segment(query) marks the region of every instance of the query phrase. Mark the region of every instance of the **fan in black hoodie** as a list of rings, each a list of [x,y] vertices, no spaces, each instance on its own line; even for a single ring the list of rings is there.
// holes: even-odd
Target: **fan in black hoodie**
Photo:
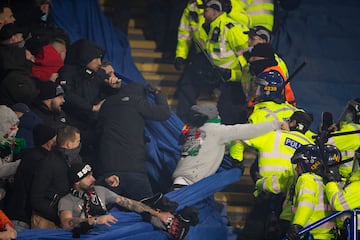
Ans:
[[[166,95],[160,92],[149,85],[144,88],[143,84],[131,83],[121,87],[118,94],[108,97],[100,110],[99,115],[97,131],[99,132],[99,153],[96,166],[95,173],[103,177],[106,177],[113,174],[118,176],[121,183],[117,189],[109,189],[132,199],[139,200],[151,196],[153,193],[147,174],[146,161],[147,157],[145,147],[145,137],[144,135],[145,121],[150,120],[164,121],[171,117]],[[146,95],[146,91],[153,93],[155,97],[155,103],[147,99]]]

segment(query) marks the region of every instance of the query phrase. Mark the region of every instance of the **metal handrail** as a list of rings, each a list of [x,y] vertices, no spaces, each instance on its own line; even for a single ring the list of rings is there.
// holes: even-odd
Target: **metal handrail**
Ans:
[[[350,222],[350,240],[358,240],[358,233],[357,229],[358,225],[358,220],[357,216],[360,212],[360,209],[353,209],[355,210],[350,210],[338,211],[333,213],[328,216],[317,221],[301,229],[298,234],[299,236],[303,235],[307,233],[313,229],[327,222],[344,214],[349,214],[351,215]],[[283,238],[283,240],[285,240],[288,238]]]

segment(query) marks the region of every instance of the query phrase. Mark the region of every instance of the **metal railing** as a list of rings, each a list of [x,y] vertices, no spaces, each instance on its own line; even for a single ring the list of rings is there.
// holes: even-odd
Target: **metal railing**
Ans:
[[[330,215],[311,224],[303,228],[299,231],[298,235],[301,236],[309,232],[313,229],[325,223],[342,215],[346,214],[350,214],[350,220],[349,225],[350,225],[347,239],[350,240],[358,240],[359,235],[357,230],[358,224],[358,220],[357,216],[360,212],[360,209],[355,209],[353,210],[347,210],[343,211],[335,212]],[[288,238],[284,238],[281,240],[285,240]]]

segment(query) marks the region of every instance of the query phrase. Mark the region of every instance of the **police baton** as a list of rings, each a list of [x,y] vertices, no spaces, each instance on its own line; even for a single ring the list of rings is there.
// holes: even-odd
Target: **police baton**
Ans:
[[[284,83],[284,86],[290,82],[299,72],[300,71],[305,67],[306,63],[307,62],[303,62],[300,66],[298,66],[295,70],[287,79]]]
[[[219,71],[217,67],[212,61],[210,57],[203,47],[201,45],[199,41],[193,39],[193,41],[198,49],[199,49],[202,54],[205,58],[211,68],[215,73],[219,79],[223,82],[226,82],[222,75]]]

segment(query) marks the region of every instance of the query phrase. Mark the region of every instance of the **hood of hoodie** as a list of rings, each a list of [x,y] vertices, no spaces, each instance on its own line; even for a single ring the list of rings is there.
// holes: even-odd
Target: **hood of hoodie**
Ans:
[[[31,72],[32,62],[26,59],[25,48],[21,48],[16,46],[11,46],[1,45],[0,48],[0,62],[2,63],[1,70],[4,73],[9,72],[13,70],[24,72],[30,75]]]
[[[0,105],[0,138],[1,138],[7,134],[11,127],[15,124],[19,122],[19,120],[17,116],[13,110],[8,107],[4,105]]]
[[[74,65],[79,65],[82,67],[86,67],[87,64],[91,61],[96,58],[102,58],[104,55],[104,50],[100,48],[97,44],[91,41],[83,39],[80,39],[72,44],[67,52],[65,60],[65,64]]]
[[[64,61],[62,60],[61,56],[52,45],[45,45],[36,56],[35,60],[35,64],[32,67],[32,74],[36,77],[44,81],[49,80],[51,74],[56,73],[57,73],[60,68],[64,65]]]

